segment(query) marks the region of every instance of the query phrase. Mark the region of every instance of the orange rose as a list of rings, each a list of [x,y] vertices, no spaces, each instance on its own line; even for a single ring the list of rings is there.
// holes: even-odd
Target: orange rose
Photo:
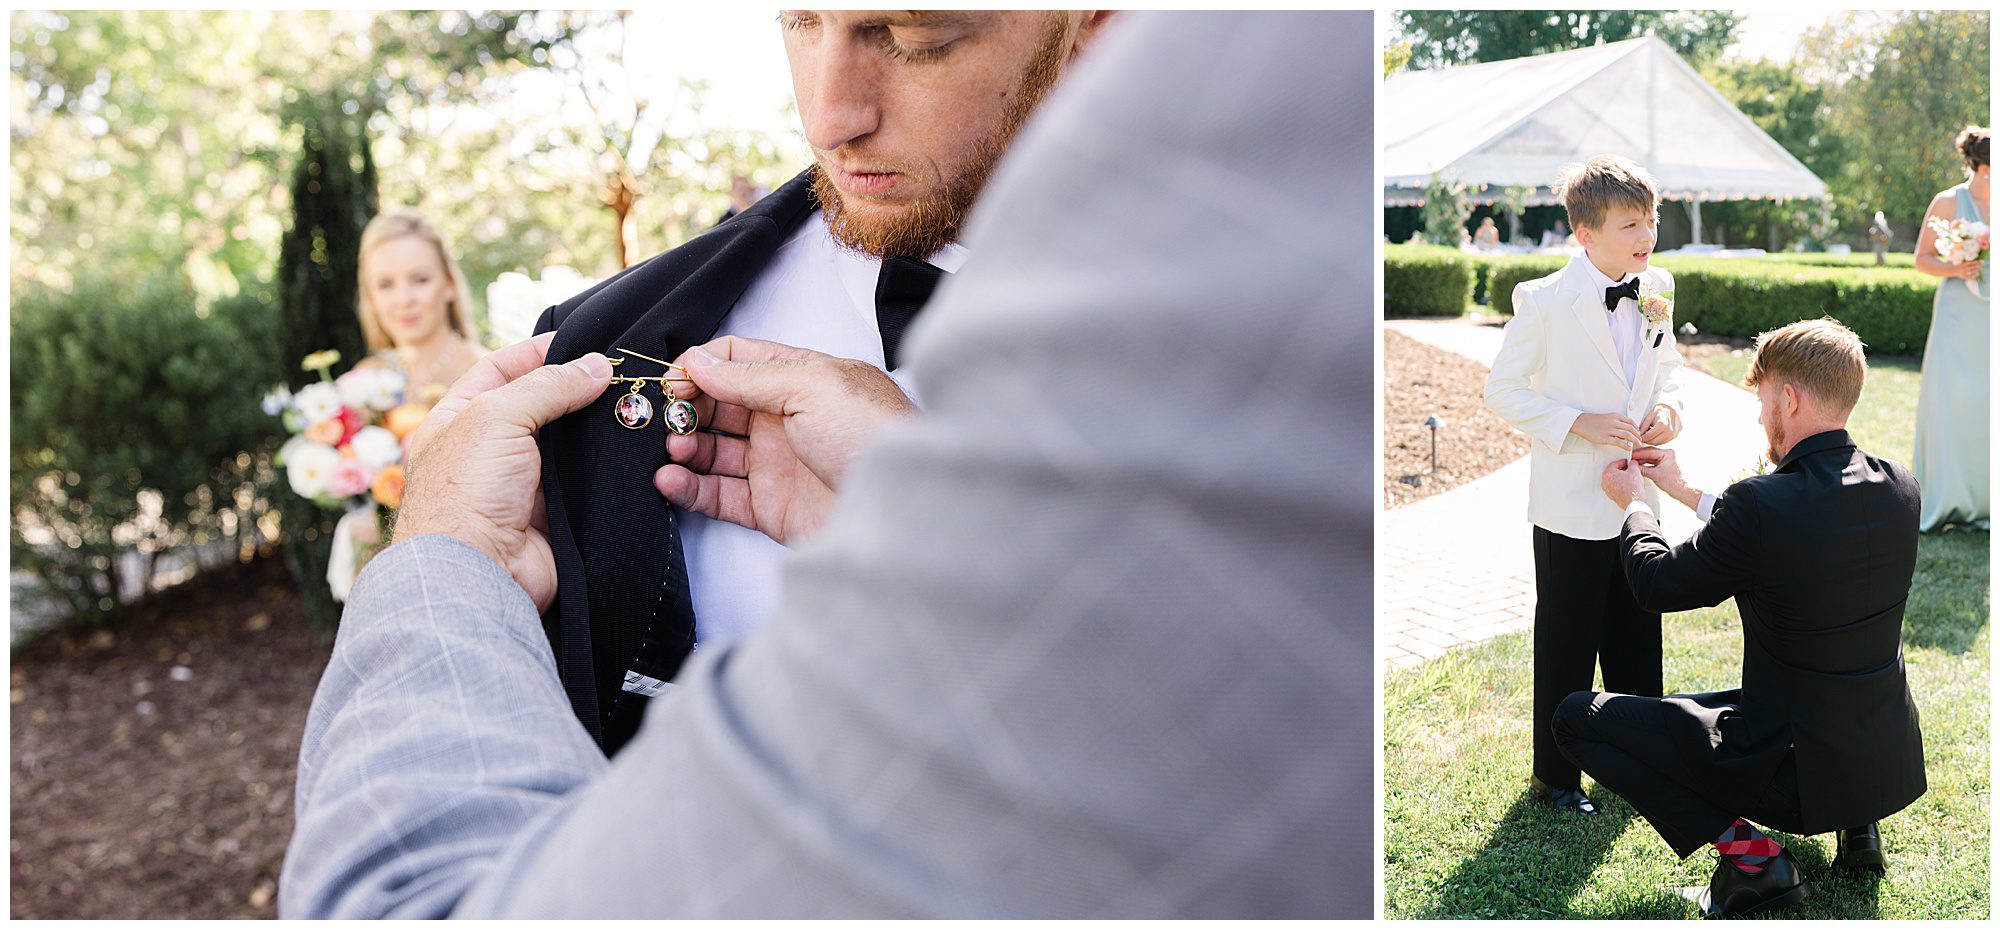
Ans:
[[[304,434],[311,441],[329,446],[337,446],[342,438],[344,431],[344,426],[339,417],[332,417],[308,426]]]
[[[377,503],[384,507],[393,509],[400,506],[405,487],[405,467],[400,464],[392,464],[384,467],[376,476],[371,487],[371,492]]]
[[[399,439],[407,438],[418,427],[429,410],[426,406],[416,403],[405,403],[388,411],[384,419],[384,426],[388,429]]]

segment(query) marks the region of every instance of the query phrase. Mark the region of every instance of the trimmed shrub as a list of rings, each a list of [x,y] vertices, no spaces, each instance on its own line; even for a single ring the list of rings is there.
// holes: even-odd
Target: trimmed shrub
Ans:
[[[1781,252],[1752,257],[1746,260],[1772,263],[1804,265],[1819,267],[1859,268],[1877,268],[1872,251],[1861,250],[1847,255],[1837,255],[1821,252]],[[1892,250],[1885,254],[1886,268],[1914,268],[1914,257],[1912,252]]]
[[[1835,281],[1839,306],[1834,316],[1855,331],[1871,351],[1921,357],[1926,345],[1938,279],[1913,271],[1902,272],[1892,275],[1871,269],[1842,272]]]
[[[278,421],[261,413],[259,398],[277,378],[278,321],[262,293],[228,298],[202,310],[190,289],[170,275],[132,282],[85,275],[71,294],[31,286],[15,293],[11,318],[11,478],[13,529],[9,543],[15,568],[34,573],[47,594],[67,604],[73,617],[98,620],[116,612],[123,587],[117,556],[126,551],[149,553],[254,531],[250,524],[265,505],[263,488],[272,478],[268,462],[280,434]]]
[[[1658,261],[1676,280],[1676,320],[1693,323],[1702,333],[1747,338],[1798,320],[1830,316],[1853,329],[1873,352],[1920,356],[1927,338],[1936,279],[1911,270],[1891,268],[1821,267],[1761,260],[1672,258]],[[1558,256],[1520,256],[1497,259],[1491,274],[1492,307],[1511,315],[1514,285],[1554,273],[1568,261]]]
[[[1740,263],[1724,259],[1681,259],[1659,263],[1676,277],[1676,325],[1689,321],[1704,333],[1748,338],[1784,323],[1830,315],[1837,304],[1831,277],[1839,273],[1823,269],[1752,262]]]
[[[1513,291],[1518,284],[1544,277],[1561,269],[1567,264],[1568,258],[1560,256],[1524,255],[1499,257],[1493,260],[1489,274],[1488,292],[1490,305],[1494,310],[1511,315],[1514,311],[1512,304]]]
[[[302,151],[292,177],[292,221],[282,240],[278,273],[281,311],[285,322],[285,377],[295,390],[315,377],[299,370],[299,363],[308,353],[335,348],[348,366],[365,356],[364,334],[354,312],[358,293],[359,242],[363,228],[378,209],[377,177],[365,128],[366,114],[346,116],[337,97],[301,103]],[[337,514],[288,492],[280,504],[287,540],[286,557],[314,630],[328,633],[336,627],[342,610],[325,581]]]
[[[1458,316],[1463,314],[1475,291],[1476,263],[1459,249],[1425,245],[1386,245],[1384,255],[1384,307],[1389,316]]]

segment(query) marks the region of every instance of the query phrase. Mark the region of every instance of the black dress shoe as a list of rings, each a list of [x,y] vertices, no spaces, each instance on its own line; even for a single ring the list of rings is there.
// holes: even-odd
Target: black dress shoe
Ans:
[[[1706,918],[1731,918],[1748,916],[1771,909],[1795,904],[1807,897],[1810,890],[1789,850],[1782,850],[1756,874],[1746,874],[1725,858],[1718,862],[1707,891],[1700,901]]]
[[[1592,816],[1599,814],[1595,803],[1577,787],[1552,789],[1538,778],[1532,776],[1529,780],[1532,790],[1557,810],[1570,811]]]
[[[1883,850],[1877,824],[1871,823],[1861,827],[1841,830],[1837,833],[1837,854],[1833,862],[1836,867],[1851,870],[1864,870],[1882,874],[1886,873],[1886,857]]]

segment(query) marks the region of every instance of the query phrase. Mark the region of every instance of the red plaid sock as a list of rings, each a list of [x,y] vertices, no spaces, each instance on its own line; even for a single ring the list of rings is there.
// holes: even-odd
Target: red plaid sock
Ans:
[[[1754,826],[1738,818],[1712,843],[1723,857],[1745,874],[1759,874],[1768,862],[1782,851],[1782,846]]]

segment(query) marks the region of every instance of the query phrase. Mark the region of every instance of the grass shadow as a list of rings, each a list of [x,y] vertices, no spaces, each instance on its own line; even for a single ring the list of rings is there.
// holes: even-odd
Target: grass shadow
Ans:
[[[1600,815],[1593,817],[1553,810],[1539,798],[1525,791],[1511,806],[1483,845],[1445,878],[1432,905],[1417,917],[1424,919],[1461,918],[1527,918],[1571,916],[1571,903],[1637,815],[1623,802],[1606,803],[1608,792],[1600,791],[1592,797],[1600,801]]]
[[[1833,867],[1831,857],[1835,849],[1835,837],[1831,834],[1810,838],[1775,832],[1771,836],[1792,853],[1811,889],[1810,896],[1798,905],[1770,915],[1787,919],[1880,919],[1880,888],[1883,878],[1871,872],[1851,872]]]
[[[1990,590],[1988,586],[1990,533],[1981,531],[1955,531],[1938,534],[1927,534],[1920,538],[1918,562],[1905,612],[1904,633],[1906,644],[1915,647],[1937,649],[1956,655],[1969,651],[1990,620]]]

